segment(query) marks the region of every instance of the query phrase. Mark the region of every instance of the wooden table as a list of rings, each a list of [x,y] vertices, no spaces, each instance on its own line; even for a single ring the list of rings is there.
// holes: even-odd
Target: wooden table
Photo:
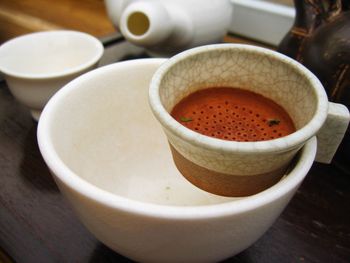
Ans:
[[[0,262],[5,261],[6,254],[13,260],[20,263],[55,262],[77,262],[81,263],[110,262],[129,262],[129,260],[112,251],[93,237],[79,221],[57,188],[39,152],[36,136],[37,123],[32,120],[27,109],[18,103],[10,93],[5,82],[0,82],[0,251]],[[226,262],[266,263],[281,262],[332,262],[341,263],[350,262],[350,177],[331,165],[323,165],[315,163],[301,187],[284,212],[262,238],[248,249]],[[93,0],[77,1],[72,0],[52,1],[38,0],[32,1],[0,0],[0,41],[27,32],[53,28],[74,28],[101,37],[115,32],[106,16],[102,1]],[[248,42],[231,36],[224,40],[233,42]],[[44,6],[49,2],[52,8],[46,12]],[[11,27],[1,27],[4,21]],[[62,13],[69,14],[62,21]],[[75,19],[69,19],[70,14]],[[74,11],[81,9],[78,13]]]
[[[27,33],[44,30],[67,29],[79,30],[99,37],[109,35],[115,31],[114,27],[111,22],[107,17],[106,11],[103,0],[61,0],[57,1],[45,0],[32,0],[28,1],[18,0],[0,0],[0,43],[13,37]]]

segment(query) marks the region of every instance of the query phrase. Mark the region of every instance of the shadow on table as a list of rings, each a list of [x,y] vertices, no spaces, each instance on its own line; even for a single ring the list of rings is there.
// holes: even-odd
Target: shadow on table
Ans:
[[[89,261],[89,263],[113,263],[115,262],[122,263],[135,262],[118,254],[101,243],[99,243],[96,247]],[[234,257],[230,258],[226,260],[222,261],[222,263],[243,263],[257,262],[253,260],[252,261],[249,250],[245,250],[239,254]]]
[[[98,244],[94,250],[92,255],[89,261],[89,263],[112,263],[116,262],[121,263],[133,262],[133,261],[122,256],[118,254],[101,243],[98,243]]]
[[[36,133],[37,131],[37,123],[33,120],[33,126],[29,129],[24,141],[23,150],[23,157],[22,161],[20,165],[20,174],[27,184],[28,183],[32,187],[42,191],[56,192],[59,191],[50,172],[43,159],[39,150]]]

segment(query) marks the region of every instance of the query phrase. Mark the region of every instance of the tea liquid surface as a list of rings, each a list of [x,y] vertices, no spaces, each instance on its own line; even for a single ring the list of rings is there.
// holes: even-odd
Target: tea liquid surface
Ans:
[[[171,114],[179,123],[192,130],[204,135],[226,140],[237,141],[259,141],[275,139],[292,133],[296,130],[293,121],[285,110],[274,101],[256,93],[238,88],[222,87],[218,88],[209,88],[194,92],[180,101],[173,109]]]

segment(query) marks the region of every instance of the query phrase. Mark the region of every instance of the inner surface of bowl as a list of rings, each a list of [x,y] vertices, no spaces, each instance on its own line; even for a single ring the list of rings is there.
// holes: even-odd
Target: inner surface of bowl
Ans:
[[[0,48],[0,70],[9,75],[28,77],[53,76],[70,73],[94,64],[101,56],[103,52],[102,44],[95,38],[87,34],[81,32],[61,30],[63,31],[56,31],[40,32],[26,35],[15,38],[3,44]]]
[[[184,53],[172,59],[173,63],[169,61],[169,66],[165,71],[159,86],[159,95],[162,103],[166,110],[170,113],[173,108],[181,99],[198,90],[214,87],[229,87],[240,88],[260,94],[274,101],[284,108],[292,118],[297,129],[300,129],[308,123],[314,115],[318,104],[317,95],[312,86],[312,82],[298,64],[273,52],[262,49],[243,46],[233,48],[223,45],[219,48],[209,48],[188,54]]]
[[[156,69],[155,63],[148,65],[129,62],[128,66],[111,68],[98,75],[99,69],[83,78],[78,85],[71,89],[64,89],[70,94],[63,100],[59,101],[52,117],[51,129],[52,141],[59,157],[70,170],[83,179],[100,188],[109,192],[132,199],[158,204],[183,205],[202,205],[230,201],[234,199],[213,195],[197,188],[191,184],[178,172],[173,163],[166,138],[160,126],[153,116],[148,104],[148,85],[153,73]]]

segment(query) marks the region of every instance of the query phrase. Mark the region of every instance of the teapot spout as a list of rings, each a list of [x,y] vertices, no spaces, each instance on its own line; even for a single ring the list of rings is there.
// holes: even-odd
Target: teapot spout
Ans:
[[[225,36],[232,21],[232,5],[231,0],[153,0],[105,0],[108,13],[113,23],[123,35],[127,41],[141,47],[145,48],[146,52],[153,56],[171,56],[186,49],[197,46],[221,42],[224,36]]]
[[[120,22],[119,26],[122,33],[127,40],[134,44],[146,47],[150,47],[158,44],[162,42],[168,38],[172,33],[174,27],[170,16],[166,8],[162,4],[155,2],[139,1],[130,4],[124,11],[121,16]]]

